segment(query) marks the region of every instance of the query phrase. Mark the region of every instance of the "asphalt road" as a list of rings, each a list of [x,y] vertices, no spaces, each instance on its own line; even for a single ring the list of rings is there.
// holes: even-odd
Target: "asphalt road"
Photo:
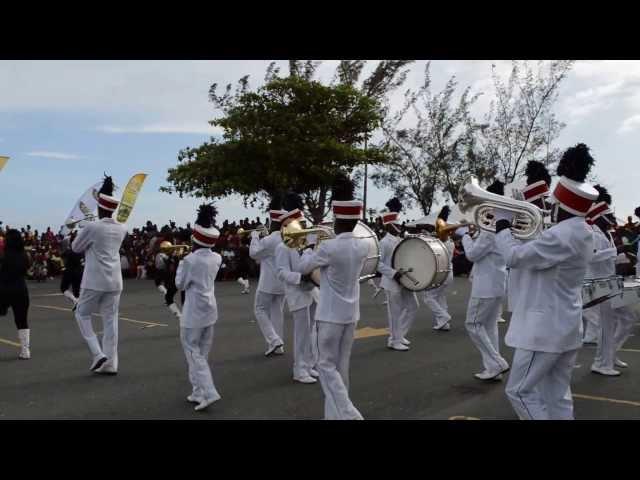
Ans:
[[[292,335],[290,315],[285,318],[286,356],[263,357],[264,342],[253,317],[253,295],[242,295],[238,283],[218,283],[216,287],[220,318],[216,326],[213,351],[210,358],[215,383],[223,399],[204,412],[195,412],[185,399],[190,390],[183,353],[179,342],[177,321],[164,306],[151,280],[126,281],[121,303],[119,354],[119,375],[99,376],[89,372],[90,356],[77,328],[67,300],[58,294],[58,281],[30,285],[31,296],[30,323],[32,334],[32,360],[18,361],[17,335],[11,314],[0,318],[0,419],[321,419],[323,412],[323,396],[319,384],[305,385],[292,382]],[[472,375],[481,370],[480,357],[463,329],[470,284],[466,278],[457,278],[448,291],[453,330],[446,332],[433,331],[430,311],[422,304],[409,337],[413,344],[409,353],[386,350],[386,311],[382,295],[373,301],[371,287],[363,284],[360,321],[351,361],[351,397],[366,419],[449,419],[453,418],[516,419],[504,393],[504,381],[487,383],[476,380]],[[630,364],[621,377],[611,378],[593,374],[588,370],[596,350],[588,347],[581,350],[572,385],[575,401],[575,413],[577,419],[640,419],[640,338],[637,327],[619,356]],[[510,361],[513,351],[503,345],[503,354]],[[501,339],[509,324],[500,324]],[[95,324],[100,332],[100,321],[97,317]]]

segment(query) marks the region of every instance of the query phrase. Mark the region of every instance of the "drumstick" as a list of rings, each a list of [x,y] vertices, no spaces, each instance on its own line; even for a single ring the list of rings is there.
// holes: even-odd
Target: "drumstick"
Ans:
[[[406,269],[408,270],[400,269],[398,270],[401,274],[407,276],[413,283],[414,281],[414,285],[418,285],[420,283],[413,276],[408,273],[413,272],[413,268]]]

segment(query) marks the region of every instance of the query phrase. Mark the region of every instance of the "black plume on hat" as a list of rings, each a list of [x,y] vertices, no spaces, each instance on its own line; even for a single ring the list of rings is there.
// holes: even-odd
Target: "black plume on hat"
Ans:
[[[279,192],[274,192],[271,196],[271,200],[269,206],[269,210],[278,210],[282,209],[282,194]]]
[[[218,211],[213,204],[204,204],[199,207],[198,211],[198,215],[195,223],[204,228],[210,228],[213,226],[214,220],[217,215]]]
[[[114,186],[113,181],[111,176],[106,176],[108,175],[104,174],[104,180],[102,185],[98,193],[101,194],[110,195],[108,196],[113,196]]]
[[[542,162],[532,160],[527,163],[525,171],[525,175],[527,178],[527,185],[530,185],[539,181],[542,180],[549,186],[551,183],[551,177],[547,168]]]
[[[612,201],[612,197],[611,196],[606,188],[600,185],[597,185],[593,187],[598,191],[599,194],[597,199],[596,202],[603,202],[603,201],[608,205],[610,205]]]
[[[354,199],[355,186],[353,182],[349,177],[349,176],[341,172],[335,179],[332,186],[332,195],[331,200],[345,201],[349,201]]]
[[[495,180],[492,184],[488,186],[486,190],[491,193],[493,193],[499,195],[504,195],[504,190],[505,184],[499,180]]]
[[[397,197],[393,197],[395,198],[390,199],[385,205],[389,211],[390,212],[396,212],[398,213],[402,211],[403,207],[402,203],[400,201]]]
[[[291,211],[297,209],[303,210],[304,204],[301,195],[295,192],[291,191],[285,194],[282,204],[283,210]]]
[[[446,221],[448,220],[448,217],[451,212],[450,206],[446,205],[444,206],[443,206],[438,215],[438,218],[440,218]]]
[[[589,148],[583,142],[573,147],[568,148],[564,153],[557,167],[557,175],[566,177],[577,182],[584,182],[591,169],[595,162],[595,161],[589,152]]]

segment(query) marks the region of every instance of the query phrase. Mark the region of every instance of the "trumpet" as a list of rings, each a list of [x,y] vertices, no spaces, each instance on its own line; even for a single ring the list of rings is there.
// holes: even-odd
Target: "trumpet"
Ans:
[[[317,242],[335,237],[332,230],[329,227],[315,226],[311,228],[304,229],[298,220],[294,220],[281,228],[281,236],[283,241],[287,247],[302,250],[307,246],[307,235],[312,234],[317,234],[318,237]]]
[[[87,214],[84,218],[77,220],[69,219],[65,224],[65,226],[69,229],[73,229],[79,223],[85,221],[93,221],[96,219],[96,215],[92,214]]]
[[[255,231],[258,231],[260,234],[260,236],[264,236],[268,235],[268,231],[265,225],[257,228],[253,229],[246,230],[241,227],[237,229],[237,235],[242,236],[250,234]]]
[[[495,232],[496,219],[494,209],[500,209],[513,213],[512,231],[515,238],[526,240],[533,238],[541,232],[544,226],[544,216],[543,211],[531,203],[510,198],[488,192],[480,187],[476,178],[471,177],[459,192],[459,198],[458,207],[462,213],[466,213],[475,207],[473,223],[483,230],[491,232]]]
[[[187,244],[179,245],[174,245],[170,243],[172,242],[167,241],[163,241],[160,245],[159,249],[164,253],[168,254],[176,251],[177,256],[182,256],[191,251],[191,245],[185,245]]]

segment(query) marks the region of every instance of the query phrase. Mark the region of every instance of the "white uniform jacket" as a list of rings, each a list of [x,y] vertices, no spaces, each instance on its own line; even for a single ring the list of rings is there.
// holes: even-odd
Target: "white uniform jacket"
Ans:
[[[582,344],[581,334],[582,318],[582,286],[588,262],[590,262],[594,249],[593,234],[583,218],[573,217],[558,224],[543,232],[539,238],[523,243],[516,240],[508,229],[496,234],[496,244],[503,254],[507,266],[519,269],[521,291],[514,309],[512,319],[504,342],[511,347],[541,352],[560,353],[580,348]]]
[[[321,273],[320,294],[320,299],[316,311],[315,320],[343,324],[356,323],[360,316],[360,289],[359,278],[364,264],[368,255],[368,247],[366,243],[353,236],[352,232],[340,233],[336,238],[323,241],[315,251],[307,250],[301,258],[300,267],[301,273],[308,274],[319,267]]]
[[[199,248],[180,261],[177,269],[175,282],[178,289],[185,291],[185,300],[179,326],[186,328],[204,328],[216,323],[218,316],[214,287],[215,280],[222,261],[221,256],[207,248]]]
[[[123,284],[119,251],[127,232],[125,225],[117,223],[113,218],[104,218],[94,222],[88,222],[86,226],[80,230],[72,244],[72,250],[76,253],[85,253],[85,265],[81,285],[82,289],[111,292],[123,290]]]
[[[506,269],[506,264],[503,256],[496,246],[495,234],[482,230],[474,241],[468,234],[463,236],[462,241],[466,256],[468,260],[474,263],[472,270],[472,287],[471,296],[477,298],[495,298],[505,296],[507,274]]]
[[[284,243],[280,243],[276,249],[276,264],[277,278],[284,284],[285,296],[290,312],[292,312],[310,306],[313,302],[311,290],[312,285],[303,285],[307,282],[301,282],[300,263],[301,256],[297,250],[287,247]]]
[[[253,232],[249,251],[251,258],[260,262],[260,275],[257,290],[265,293],[274,294],[284,294],[284,288],[283,284],[277,277],[275,262],[275,254],[277,246],[282,242],[280,231],[276,231],[263,238],[259,238],[257,232]]]
[[[392,257],[395,247],[400,243],[401,239],[398,237],[389,233],[386,233],[379,243],[380,253],[380,259],[378,265],[378,272],[383,276],[379,286],[390,293],[399,293],[403,287],[398,282],[393,279],[396,272],[391,265]]]
[[[617,249],[610,237],[606,234],[596,225],[592,226],[594,242],[594,249],[593,256],[590,263],[588,264],[585,278],[590,279],[601,278],[615,275],[615,260],[617,256]]]

